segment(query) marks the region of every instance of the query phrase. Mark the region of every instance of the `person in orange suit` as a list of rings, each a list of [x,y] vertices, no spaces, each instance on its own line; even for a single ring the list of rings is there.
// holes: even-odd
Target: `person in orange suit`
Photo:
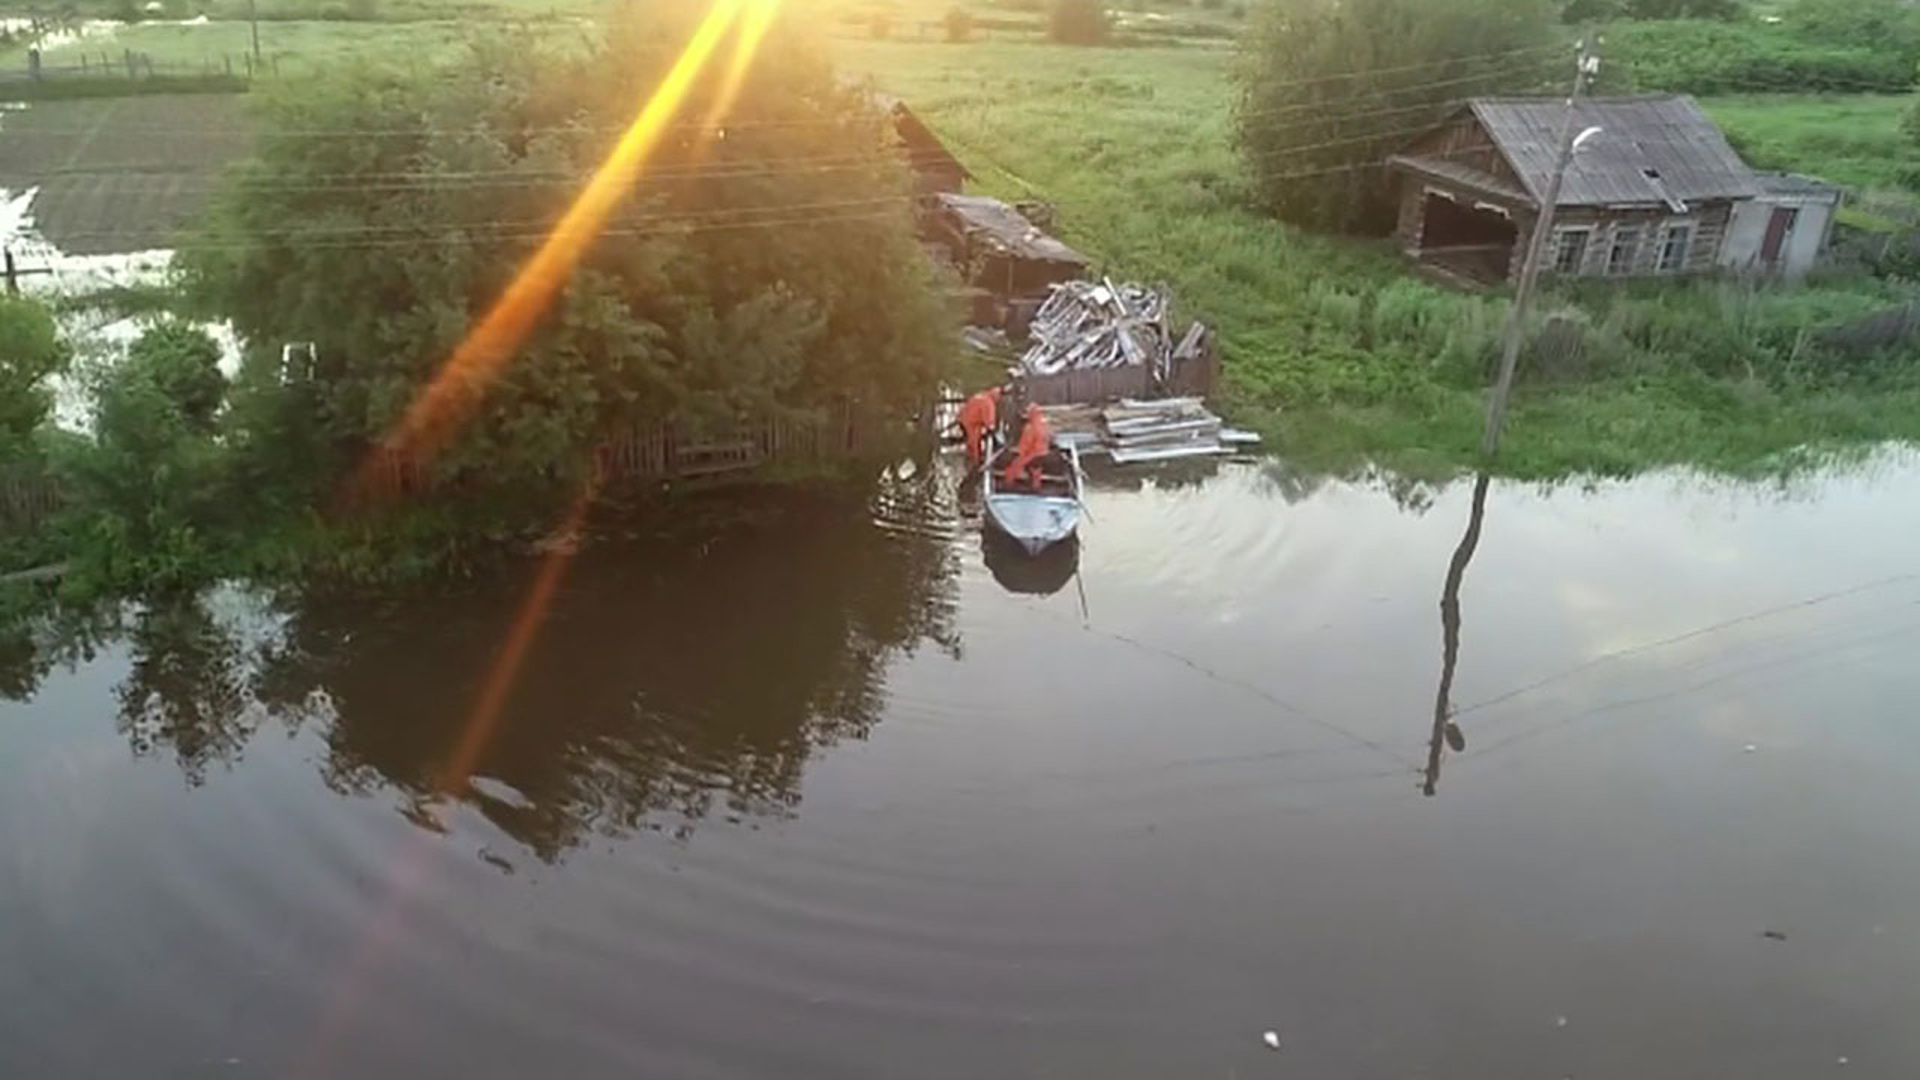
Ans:
[[[958,423],[965,435],[967,457],[970,466],[979,467],[984,459],[984,441],[986,434],[998,424],[997,410],[1003,392],[999,386],[968,397],[958,415]]]
[[[1008,487],[1023,485],[1035,490],[1040,487],[1042,466],[1041,459],[1051,450],[1052,433],[1044,412],[1038,404],[1030,404],[1027,408],[1015,459],[1005,470],[1003,480]]]

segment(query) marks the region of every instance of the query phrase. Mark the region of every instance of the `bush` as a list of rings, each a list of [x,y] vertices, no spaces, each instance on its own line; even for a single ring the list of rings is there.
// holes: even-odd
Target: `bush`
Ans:
[[[549,221],[605,157],[602,132],[628,123],[622,104],[653,89],[679,50],[660,43],[693,31],[693,9],[647,4],[608,26],[603,48],[542,50],[503,40],[422,72],[346,67],[327,77],[272,91],[253,154],[214,203],[205,233],[185,243],[175,262],[196,301],[229,317],[243,341],[314,343],[316,364],[281,381],[277,350],[249,357],[228,438],[264,464],[286,438],[337,460],[336,482],[364,461],[369,446],[398,443],[422,468],[424,482],[493,507],[516,526],[552,509],[525,506],[526,492],[563,500],[611,432],[670,421],[686,432],[727,431],[746,420],[823,417],[854,402],[881,424],[918,408],[952,351],[951,324],[914,233],[909,179],[864,100],[847,92],[795,25],[770,31],[729,104],[747,135],[718,142],[667,140],[649,162],[664,177],[699,175],[699,183],[647,181],[628,189],[576,263],[528,302],[540,312],[512,332],[510,345],[446,379],[447,362],[541,242],[536,230],[499,230],[488,223]],[[309,237],[407,234],[407,258],[387,246],[308,243]],[[705,116],[720,104],[720,80],[701,80],[680,108],[683,115]],[[356,144],[326,135],[338,129],[392,133]],[[861,212],[823,216],[795,209],[852,202]],[[351,179],[420,176],[419,184],[353,183]],[[831,170],[786,164],[825,156],[842,163]],[[440,182],[480,173],[501,183]],[[335,176],[322,193],[300,177]]]
[[[1541,42],[1553,40],[1556,11],[1547,0],[1302,0],[1261,6],[1243,40],[1235,121],[1238,146],[1249,163],[1263,205],[1282,219],[1305,226],[1343,231],[1386,231],[1394,221],[1395,181],[1381,163],[1420,131],[1439,122],[1469,96],[1531,90],[1567,66],[1565,57],[1540,54]],[[1514,55],[1525,52],[1540,57],[1540,64],[1516,63]]]
[[[1100,0],[1053,0],[1048,19],[1048,38],[1057,43],[1077,45],[1104,45],[1110,40],[1112,32],[1111,19]]]
[[[945,28],[946,38],[949,42],[962,43],[969,41],[973,35],[973,18],[970,11],[964,7],[956,6],[948,10],[945,19]]]
[[[1874,90],[1897,92],[1910,88],[1916,71],[1913,59],[1895,49],[1812,42],[1781,26],[1701,20],[1678,20],[1658,23],[1622,22],[1608,27],[1606,53],[1611,71],[1637,90],[1707,94],[1747,92],[1857,91]]]
[[[146,377],[157,391],[175,406],[184,424],[199,436],[212,434],[214,418],[224,400],[228,382],[219,369],[220,350],[211,337],[199,327],[177,320],[167,320],[148,328],[128,349],[125,365]]]
[[[14,297],[0,297],[0,463],[26,452],[35,431],[46,421],[52,407],[52,395],[46,384],[49,377],[66,369],[71,357],[70,350],[59,337],[52,317],[39,303]]]

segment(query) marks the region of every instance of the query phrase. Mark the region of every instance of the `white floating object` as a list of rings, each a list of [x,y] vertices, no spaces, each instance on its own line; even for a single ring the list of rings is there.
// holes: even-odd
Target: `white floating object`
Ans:
[[[1566,1016],[1556,1016],[1556,1026],[1562,1028],[1567,1027],[1569,1022]]]
[[[1845,1066],[1849,1064],[1849,1058],[1843,1055],[1837,1058],[1837,1064],[1841,1066]]]
[[[1749,743],[1744,745],[1743,750],[1744,753],[1753,753],[1757,751],[1757,745],[1755,744]]]
[[[1270,1049],[1277,1050],[1280,1048],[1281,1042],[1277,1032],[1269,1030],[1263,1033],[1263,1041]],[[1843,1057],[1842,1062],[1846,1060]]]

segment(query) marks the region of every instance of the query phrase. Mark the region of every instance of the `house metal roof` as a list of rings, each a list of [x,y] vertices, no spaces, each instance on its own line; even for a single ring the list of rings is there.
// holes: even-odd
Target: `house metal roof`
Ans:
[[[1036,227],[1011,206],[994,198],[943,193],[935,196],[942,210],[953,215],[969,235],[982,237],[1014,258],[1035,261],[1087,265],[1086,258]]]
[[[1759,181],[1690,96],[1588,97],[1575,104],[1575,131],[1596,125],[1603,131],[1584,144],[1569,166],[1557,204],[1561,206],[1603,206],[1750,198],[1760,193]],[[1566,106],[1565,100],[1484,98],[1471,101],[1467,107],[1514,168],[1536,203],[1543,197],[1556,162]]]

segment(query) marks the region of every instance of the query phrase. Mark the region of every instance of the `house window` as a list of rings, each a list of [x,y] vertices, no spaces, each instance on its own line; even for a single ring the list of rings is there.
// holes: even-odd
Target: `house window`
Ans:
[[[1625,275],[1633,272],[1640,239],[1640,229],[1632,227],[1617,227],[1613,230],[1611,245],[1608,255],[1607,272],[1612,275]]]
[[[1679,273],[1685,271],[1691,242],[1692,228],[1691,224],[1677,224],[1668,226],[1660,253],[1658,268],[1661,273]]]
[[[1554,266],[1556,273],[1570,275],[1578,274],[1583,266],[1592,230],[1587,227],[1558,229]]]

